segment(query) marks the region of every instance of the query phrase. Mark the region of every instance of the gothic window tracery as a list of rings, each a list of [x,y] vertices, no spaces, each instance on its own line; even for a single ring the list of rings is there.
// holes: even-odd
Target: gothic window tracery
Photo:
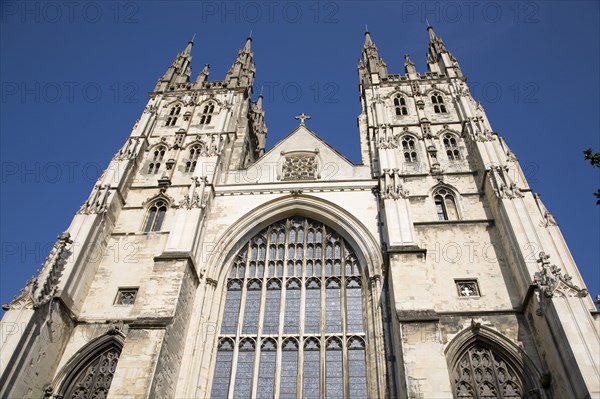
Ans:
[[[434,194],[434,200],[437,212],[438,220],[442,221],[447,220],[458,220],[458,214],[455,201],[454,196],[447,188],[441,188],[436,190]]]
[[[165,126],[175,126],[179,113],[180,115],[181,109],[181,105],[179,104],[175,104],[171,109],[168,116],[166,121]]]
[[[408,115],[408,110],[406,100],[403,95],[397,95],[394,97],[393,104],[394,102],[395,115],[398,116]]]
[[[193,145],[190,149],[190,155],[189,159],[186,163],[185,168],[185,173],[193,173],[195,170],[198,158],[202,149],[200,145]]]
[[[160,231],[167,209],[167,205],[166,201],[161,199],[156,201],[152,204],[148,210],[148,214],[144,230],[145,233],[151,232]]]
[[[454,394],[455,398],[464,399],[510,399],[523,398],[525,394],[521,380],[513,368],[497,353],[479,343],[476,343],[462,355],[455,368],[454,373]]]
[[[414,137],[406,135],[401,138],[401,144],[405,162],[418,162],[418,157],[416,145],[416,140]]]
[[[91,398],[98,399],[106,399],[118,361],[120,353],[120,349],[115,345],[111,345],[110,347],[99,353],[81,367],[76,368],[74,376],[68,376],[66,385],[61,390],[63,393],[61,397],[72,399],[87,399]]]
[[[148,172],[150,174],[157,174],[159,171],[161,164],[162,161],[166,152],[166,147],[160,146],[153,151],[153,154],[152,159],[149,165]]]
[[[209,102],[203,108],[200,120],[200,124],[203,125],[207,125],[211,123],[215,108],[215,106],[213,102]]]
[[[295,155],[291,156],[286,156],[282,166],[282,180],[311,180],[317,178],[317,157],[314,155]]]
[[[445,113],[447,112],[443,97],[440,93],[434,93],[431,97],[431,101],[434,106],[434,112],[437,113]]]
[[[305,217],[291,217],[265,228],[246,243],[235,259],[227,277],[225,302],[221,322],[211,394],[213,398],[232,397],[325,397],[330,398],[367,397],[366,359],[362,296],[363,283],[358,260],[351,247],[333,230],[321,223]]]
[[[456,137],[451,134],[445,134],[443,137],[443,142],[446,153],[449,160],[452,161],[461,160],[462,158],[461,154]]]

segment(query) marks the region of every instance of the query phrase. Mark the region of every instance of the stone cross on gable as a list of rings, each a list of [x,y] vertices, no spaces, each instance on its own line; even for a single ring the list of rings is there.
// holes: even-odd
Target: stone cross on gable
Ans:
[[[300,121],[300,126],[304,126],[305,124],[305,120],[311,119],[311,117],[303,112],[301,115],[295,116],[295,120],[296,119]]]

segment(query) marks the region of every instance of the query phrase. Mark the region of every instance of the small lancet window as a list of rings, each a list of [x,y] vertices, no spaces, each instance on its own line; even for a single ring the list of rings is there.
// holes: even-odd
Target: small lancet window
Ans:
[[[212,118],[214,111],[215,107],[213,102],[206,104],[202,112],[202,114],[200,120],[200,124],[205,125],[207,125],[211,123]]]
[[[446,189],[442,188],[437,190],[434,196],[434,200],[438,217],[438,220],[442,221],[449,220],[458,220],[458,214],[455,202],[454,197],[450,191]]]
[[[404,136],[401,140],[402,149],[404,156],[405,162],[417,162],[418,159],[416,147],[416,141],[414,137],[408,136]]]
[[[393,103],[394,101],[395,115],[397,116],[408,115],[408,110],[406,102],[406,100],[403,96],[399,95],[398,95],[394,98]]]
[[[195,170],[196,164],[201,151],[201,146],[199,145],[195,145],[191,147],[190,152],[190,157],[185,166],[185,173],[193,173]]]
[[[161,164],[162,161],[166,152],[166,148],[161,146],[155,149],[153,153],[153,157],[151,162],[149,165],[148,173],[151,174],[157,174],[159,171]]]
[[[461,160],[462,159],[459,147],[456,138],[451,134],[445,134],[443,140],[444,148],[445,148],[448,159],[451,161]]]
[[[434,112],[437,113],[445,113],[447,112],[442,95],[438,93],[434,93],[431,97],[432,104],[434,105]]]
[[[160,231],[167,209],[167,205],[166,201],[162,200],[158,200],[149,208],[147,220],[145,225],[144,232],[151,232]]]

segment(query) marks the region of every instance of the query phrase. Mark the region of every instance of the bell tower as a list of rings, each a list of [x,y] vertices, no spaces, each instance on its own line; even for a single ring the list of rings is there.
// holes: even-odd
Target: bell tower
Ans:
[[[419,74],[408,54],[404,56],[404,74],[391,74],[367,31],[358,70],[362,111],[358,118],[363,162],[379,182],[377,193],[381,218],[380,229],[388,265],[387,282],[396,317],[390,316],[394,351],[402,353],[402,363],[389,367],[396,370],[396,385],[410,397],[447,397],[467,395],[478,387],[464,375],[457,363],[448,362],[450,381],[434,383],[429,373],[436,364],[446,364],[451,351],[444,347],[442,338],[452,319],[474,320],[471,329],[476,334],[483,329],[481,320],[497,332],[512,328],[536,331],[525,350],[539,361],[539,379],[528,386],[542,397],[552,390],[555,397],[592,396],[598,392],[598,370],[583,366],[594,360],[589,356],[600,348],[597,334],[578,334],[574,332],[593,330],[590,312],[594,310],[593,302],[583,287],[584,283],[553,218],[527,183],[519,162],[500,134],[493,129],[482,105],[473,98],[457,60],[430,25],[428,32],[427,73]],[[500,309],[510,310],[516,322],[512,327],[492,315]],[[566,358],[578,365],[576,376],[571,376],[572,368],[564,363],[548,360]],[[486,296],[498,299],[488,306],[477,300]],[[546,344],[548,336],[557,337],[564,345]],[[573,313],[560,313],[558,308],[570,307]],[[568,382],[576,378],[577,388]],[[545,380],[551,374],[553,382]]]
[[[201,259],[207,248],[202,245],[203,230],[214,196],[214,185],[227,181],[228,175],[252,162],[264,152],[267,131],[261,97],[255,102],[251,100],[255,69],[249,37],[223,80],[210,80],[208,63],[192,82],[192,39],[159,79],[140,117],[135,123],[130,134],[94,187],[88,199],[80,208],[67,231],[60,236],[38,277],[31,280],[21,294],[9,304],[3,322],[24,327],[33,339],[23,343],[26,338],[23,334],[10,334],[2,348],[2,367],[0,397],[20,397],[31,391],[38,397],[45,391],[50,395],[74,395],[78,376],[70,375],[74,382],[53,379],[59,365],[56,361],[68,342],[60,337],[70,337],[87,351],[101,351],[102,362],[128,358],[82,393],[83,397],[91,397],[96,392],[134,392],[145,397],[150,391],[159,397],[174,397],[176,384],[183,353],[186,328],[194,301],[194,293],[203,272],[195,259]],[[112,309],[98,310],[107,292],[115,296]],[[97,336],[96,331],[111,336],[115,340],[86,342],[86,336]],[[114,258],[96,255],[108,253],[110,247],[117,251]],[[137,387],[131,387],[131,373],[136,375]],[[49,331],[50,339],[47,343],[44,331]],[[22,369],[16,364],[31,364]]]

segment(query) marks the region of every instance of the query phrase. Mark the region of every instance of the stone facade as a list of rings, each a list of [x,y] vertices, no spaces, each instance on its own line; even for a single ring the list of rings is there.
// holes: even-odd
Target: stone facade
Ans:
[[[140,119],[54,248],[40,272],[6,308],[2,327],[6,337],[1,346],[0,397],[204,398],[213,395],[219,378],[226,378],[225,395],[284,396],[290,386],[297,396],[354,396],[414,398],[515,398],[600,398],[600,318],[553,217],[529,187],[515,155],[492,128],[481,105],[473,99],[457,61],[429,27],[428,73],[419,74],[407,54],[404,75],[391,75],[367,32],[358,70],[362,110],[358,122],[363,163],[354,165],[307,128],[302,114],[299,127],[265,153],[267,131],[261,97],[251,100],[255,70],[249,38],[223,81],[210,81],[208,65],[191,81],[191,41],[158,82]],[[321,287],[320,333],[309,332],[309,288],[299,288],[299,332],[288,333],[282,321],[288,314],[294,282]],[[250,323],[254,303],[258,325],[266,322],[269,284],[284,293],[275,334],[260,326],[250,336],[238,325],[230,337],[224,330],[226,315],[233,311],[236,323]],[[285,383],[285,352],[291,348],[298,373]],[[237,280],[243,296],[237,316],[230,303]],[[244,352],[255,356],[245,383],[241,385]],[[273,350],[273,381],[262,377],[264,364]],[[311,381],[306,363],[317,349],[316,377]],[[340,313],[339,331],[329,331],[332,311]],[[252,283],[261,288],[260,301],[251,303]],[[286,240],[268,235],[279,222]],[[333,373],[334,359],[339,359],[340,375]],[[230,354],[237,362],[219,363]],[[235,276],[241,263],[249,268]],[[364,377],[366,385],[353,388]]]

